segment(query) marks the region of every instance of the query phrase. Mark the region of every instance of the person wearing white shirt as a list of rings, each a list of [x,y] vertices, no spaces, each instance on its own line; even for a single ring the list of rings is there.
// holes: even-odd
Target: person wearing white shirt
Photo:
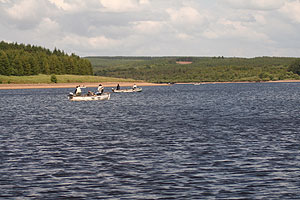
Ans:
[[[78,86],[76,86],[75,94],[76,96],[80,96],[81,94],[81,88]]]
[[[103,88],[102,84],[99,84],[98,89],[98,94],[102,94],[104,90],[104,86]]]

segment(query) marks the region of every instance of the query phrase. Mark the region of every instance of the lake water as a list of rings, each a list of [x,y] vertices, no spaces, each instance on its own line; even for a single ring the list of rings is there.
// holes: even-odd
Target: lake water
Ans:
[[[247,83],[243,84],[227,84],[183,85],[144,87],[141,93],[112,94],[110,101],[71,102],[67,101],[67,94],[75,89],[40,89],[18,90],[0,90],[0,199],[7,199],[300,199],[300,83]]]

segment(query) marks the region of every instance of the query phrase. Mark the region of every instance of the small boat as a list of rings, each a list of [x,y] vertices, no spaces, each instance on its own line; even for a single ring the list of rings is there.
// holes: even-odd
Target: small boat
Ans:
[[[194,83],[194,85],[202,85],[204,83]]]
[[[68,99],[71,101],[85,101],[102,100],[109,100],[110,98],[110,93],[104,93],[100,95],[82,95],[78,96],[74,95],[71,91],[68,96]]]
[[[141,92],[142,90],[142,88],[128,89],[119,89],[119,90],[112,88],[112,91],[115,93],[122,93],[137,92]]]

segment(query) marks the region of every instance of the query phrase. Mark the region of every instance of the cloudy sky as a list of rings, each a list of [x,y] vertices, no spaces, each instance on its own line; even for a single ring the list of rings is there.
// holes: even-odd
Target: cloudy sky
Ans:
[[[300,0],[0,0],[0,40],[41,46],[52,49],[57,48],[69,53],[75,53],[81,56],[97,55],[156,56],[178,55],[185,56],[231,56],[244,57],[267,56],[293,56],[300,57]]]

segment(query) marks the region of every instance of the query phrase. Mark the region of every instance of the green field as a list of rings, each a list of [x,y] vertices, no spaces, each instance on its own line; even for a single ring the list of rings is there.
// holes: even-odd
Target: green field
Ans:
[[[179,82],[228,82],[249,81],[258,82],[256,81],[296,80],[300,79],[299,75],[290,71],[289,68],[290,64],[296,60],[296,58],[284,57],[269,57],[241,58],[231,57],[227,58],[221,57],[85,57],[92,63],[94,74],[99,76],[123,78],[129,78],[156,83]],[[185,65],[178,64],[177,61],[189,61],[193,63]]]
[[[88,82],[92,83],[97,82],[137,82],[136,80],[130,79],[115,78],[111,77],[93,76],[73,75],[56,75],[57,79],[57,83],[81,83]],[[47,83],[51,83],[51,75],[44,75],[24,76],[4,76],[0,75],[0,84],[30,84]]]

